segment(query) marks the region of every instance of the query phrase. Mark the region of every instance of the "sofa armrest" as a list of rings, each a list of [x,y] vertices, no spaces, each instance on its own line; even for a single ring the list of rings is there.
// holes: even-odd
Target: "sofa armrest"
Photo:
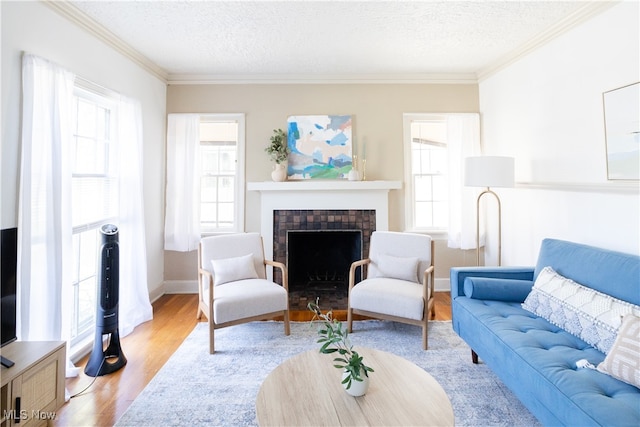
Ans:
[[[467,277],[481,277],[501,279],[508,279],[533,281],[534,267],[455,267],[451,268],[450,273],[451,299],[461,296],[465,296],[464,289],[464,282]]]
[[[532,289],[534,282],[530,280],[509,279],[478,277],[466,277],[464,281],[464,293],[468,298],[484,300],[488,300],[512,302],[518,302],[522,304]]]

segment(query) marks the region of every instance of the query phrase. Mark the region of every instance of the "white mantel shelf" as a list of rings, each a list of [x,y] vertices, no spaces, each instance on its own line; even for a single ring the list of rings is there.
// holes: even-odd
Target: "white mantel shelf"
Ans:
[[[347,191],[378,190],[387,190],[401,189],[403,184],[399,181],[357,181],[335,180],[310,180],[306,181],[293,181],[275,182],[271,181],[257,182],[250,182],[246,184],[249,191],[259,191],[263,192],[276,191]]]

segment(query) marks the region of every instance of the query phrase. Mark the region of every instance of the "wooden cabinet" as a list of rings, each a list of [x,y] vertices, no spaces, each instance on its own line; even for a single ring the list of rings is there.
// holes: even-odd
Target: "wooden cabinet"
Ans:
[[[65,396],[66,343],[61,342],[40,341],[36,342],[16,341],[2,348],[1,354],[15,363],[11,368],[2,367],[1,376],[0,403],[0,427],[19,426],[27,427],[51,424],[56,415],[56,411],[65,403]]]

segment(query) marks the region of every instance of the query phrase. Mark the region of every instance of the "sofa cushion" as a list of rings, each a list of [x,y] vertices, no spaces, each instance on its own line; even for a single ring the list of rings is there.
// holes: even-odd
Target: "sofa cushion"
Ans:
[[[588,288],[560,275],[550,267],[545,267],[537,277],[531,292],[522,305],[527,310],[543,318],[592,345],[602,352],[607,354],[615,341],[622,316],[629,313],[634,313],[640,315],[640,307]]]
[[[243,256],[220,259],[215,259],[211,260],[214,276],[214,286],[216,286],[235,281],[249,279],[257,279],[258,275],[255,268],[253,260],[253,254],[248,254]]]
[[[485,300],[523,302],[531,291],[533,282],[528,280],[503,279],[497,278],[475,277],[466,277],[464,281],[464,294],[469,298]]]
[[[640,388],[640,317],[629,314],[624,317],[616,340],[605,360],[598,365],[597,369],[601,372],[608,374],[622,381]]]

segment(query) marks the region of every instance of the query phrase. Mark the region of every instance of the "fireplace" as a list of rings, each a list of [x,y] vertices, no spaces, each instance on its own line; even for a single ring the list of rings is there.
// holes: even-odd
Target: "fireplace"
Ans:
[[[368,253],[371,234],[376,228],[376,215],[374,210],[275,210],[274,214],[273,239],[273,253],[274,261],[285,263],[288,270],[290,298],[290,310],[305,310],[308,302],[320,297],[322,306],[334,309],[347,309],[348,271],[352,262],[363,258]],[[274,271],[274,280],[281,283],[280,271]]]
[[[287,233],[291,231],[332,231],[359,230],[362,234],[362,256],[368,256],[371,233],[375,230],[389,230],[389,191],[401,189],[403,185],[398,181],[372,181],[310,180],[308,181],[261,182],[251,182],[246,186],[249,192],[260,192],[260,228],[264,243],[265,258],[287,264]],[[320,301],[323,307],[335,309],[347,309],[347,292],[336,291],[329,301]],[[298,291],[290,292],[290,310],[306,310],[306,304],[312,295],[303,295]],[[282,278],[278,269],[268,269],[267,274],[277,282],[282,284]]]

